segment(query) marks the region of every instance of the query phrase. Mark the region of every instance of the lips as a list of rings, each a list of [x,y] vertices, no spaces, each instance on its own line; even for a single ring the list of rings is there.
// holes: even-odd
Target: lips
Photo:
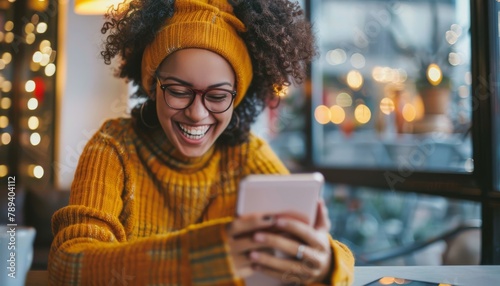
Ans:
[[[211,125],[192,126],[180,123],[177,123],[180,129],[182,134],[189,139],[196,140],[198,140],[204,137],[208,132],[211,126]]]

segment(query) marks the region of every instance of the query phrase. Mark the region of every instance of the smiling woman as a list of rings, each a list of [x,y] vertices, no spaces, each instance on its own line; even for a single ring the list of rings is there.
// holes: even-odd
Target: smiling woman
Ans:
[[[255,213],[234,217],[240,180],[251,174],[286,174],[290,173],[264,140],[251,133],[250,126],[259,114],[283,87],[302,80],[305,75],[305,67],[316,53],[310,25],[304,18],[299,5],[284,0],[274,1],[179,0],[175,1],[153,0],[134,1],[110,11],[102,30],[107,36],[102,56],[108,65],[115,56],[121,58],[118,76],[132,81],[138,87],[135,96],[147,99],[132,110],[132,118],[109,119],[90,140],[82,153],[71,189],[70,205],[55,213],[52,220],[55,236],[49,260],[50,283],[55,285],[80,284],[100,285],[114,283],[118,275],[124,275],[135,285],[165,284],[174,285],[242,285],[245,278],[257,271],[281,279],[292,276],[301,283],[348,284],[352,282],[353,257],[349,249],[329,235],[329,221],[324,204],[318,202],[317,220],[312,226],[284,213]],[[269,248],[287,254],[283,257],[271,255]]]
[[[160,124],[167,137],[175,149],[179,150],[182,155],[189,157],[198,157],[206,153],[228,126],[233,113],[232,101],[233,101],[232,93],[235,86],[235,75],[230,65],[224,58],[213,52],[202,49],[184,49],[176,52],[165,59],[158,69],[159,81],[167,84],[156,90],[155,97],[161,100],[156,100],[156,110]],[[206,96],[210,94],[210,89],[214,91],[222,91],[224,98],[210,101]],[[204,89],[202,96],[196,96],[201,92],[187,93],[181,91],[191,87]],[[216,87],[222,88],[226,87],[231,90],[212,89]]]

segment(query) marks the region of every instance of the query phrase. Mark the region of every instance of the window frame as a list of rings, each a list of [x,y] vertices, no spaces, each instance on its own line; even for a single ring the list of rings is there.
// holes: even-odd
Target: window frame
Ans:
[[[498,2],[485,0],[470,0],[471,24],[471,44],[472,100],[478,102],[477,108],[473,109],[471,134],[474,164],[474,172],[468,173],[425,172],[417,171],[406,173],[401,170],[387,169],[361,169],[330,167],[313,163],[313,109],[312,88],[305,89],[307,100],[305,106],[307,120],[305,129],[305,158],[303,163],[304,171],[321,171],[325,177],[326,182],[334,184],[344,184],[424,194],[430,194],[449,198],[469,200],[477,202],[481,205],[482,227],[482,236],[481,265],[500,264],[500,192],[495,183],[495,174],[499,173],[500,162],[494,162],[497,152],[495,145],[494,130],[498,130],[499,126],[495,126],[495,115],[493,109],[499,98],[496,80],[499,68],[490,58],[496,58],[500,59],[500,55],[495,48],[498,44],[494,41],[499,38],[499,32],[492,23],[498,23]],[[307,19],[312,19],[312,0],[307,0],[304,7]],[[310,65],[308,82],[314,85],[314,70]]]

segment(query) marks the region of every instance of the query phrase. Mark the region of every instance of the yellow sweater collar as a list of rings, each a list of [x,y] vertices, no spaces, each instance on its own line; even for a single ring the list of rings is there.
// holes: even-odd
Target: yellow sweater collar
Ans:
[[[212,146],[205,154],[199,157],[189,157],[185,156],[175,149],[171,142],[169,141],[161,127],[147,130],[138,130],[138,140],[142,141],[140,145],[144,146],[140,151],[142,157],[148,161],[153,158],[155,158],[161,162],[176,170],[189,172],[192,171],[196,171],[206,166],[215,154],[216,146]]]

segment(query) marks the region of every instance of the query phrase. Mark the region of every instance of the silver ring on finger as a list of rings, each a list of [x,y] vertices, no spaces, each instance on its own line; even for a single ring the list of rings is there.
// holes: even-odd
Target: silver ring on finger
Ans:
[[[305,246],[306,248],[306,246],[302,244],[298,246],[297,252],[295,258],[298,260],[302,260],[304,256]]]

